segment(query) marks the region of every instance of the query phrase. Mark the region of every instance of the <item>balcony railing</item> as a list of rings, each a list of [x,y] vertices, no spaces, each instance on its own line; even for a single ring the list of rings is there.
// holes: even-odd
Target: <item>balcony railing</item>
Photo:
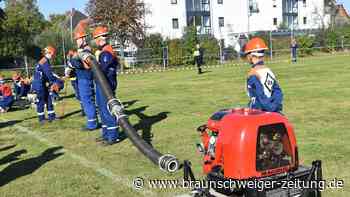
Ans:
[[[210,12],[210,5],[208,4],[198,4],[193,7],[188,7],[187,10],[189,12]]]
[[[197,34],[200,35],[211,35],[212,33],[212,28],[210,27],[200,26],[202,27],[197,28]]]

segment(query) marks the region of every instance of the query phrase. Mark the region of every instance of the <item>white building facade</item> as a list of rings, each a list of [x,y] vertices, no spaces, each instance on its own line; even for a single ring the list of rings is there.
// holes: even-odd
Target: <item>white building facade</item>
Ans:
[[[145,22],[148,27],[147,33],[160,33],[165,37],[172,39],[179,38],[183,35],[184,28],[191,25],[196,26],[199,34],[212,34],[218,39],[224,39],[226,44],[231,44],[232,36],[242,33],[261,31],[268,31],[277,30],[281,28],[290,29],[315,29],[328,26],[330,22],[330,14],[326,13],[326,0],[144,0],[146,7],[150,12],[145,16]]]

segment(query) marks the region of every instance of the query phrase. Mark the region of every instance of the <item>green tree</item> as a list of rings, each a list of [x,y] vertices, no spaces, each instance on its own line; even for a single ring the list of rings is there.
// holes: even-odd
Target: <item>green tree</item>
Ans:
[[[163,36],[162,38],[161,34],[157,33],[158,34],[151,34],[145,37],[144,41],[143,48],[149,48],[153,50],[154,52],[153,54],[158,56],[162,54]]]
[[[4,19],[5,21],[6,15],[3,9],[0,8],[0,28],[3,21]],[[0,4],[2,1],[3,0],[0,0]]]
[[[3,37],[3,33],[4,35],[3,31],[4,27],[3,29],[3,23],[6,18],[6,15],[3,9],[0,8],[0,38]],[[3,0],[0,0],[0,4],[1,2]]]
[[[37,5],[36,0],[23,0],[21,1],[9,0],[5,2],[5,12],[7,17],[3,24],[3,34],[0,39],[0,56],[15,57],[21,56],[25,55],[26,49],[33,45],[33,41],[35,36],[42,30],[45,24],[45,20],[43,15],[39,11]]]
[[[115,34],[119,42],[124,47],[127,41],[131,41],[136,44],[144,37],[144,33],[145,25],[143,21],[146,11],[143,1],[135,0],[107,0],[109,1],[101,0],[89,0],[86,7],[87,12],[94,21],[96,23],[108,25],[111,31],[111,32]]]
[[[49,16],[49,20],[47,23],[47,28],[38,35],[36,36],[35,40],[35,44],[41,48],[43,48],[47,46],[48,45],[52,45],[56,48],[57,54],[55,59],[53,63],[56,64],[64,64],[64,60],[65,54],[68,50],[73,48],[73,43],[71,42],[69,30],[64,27],[65,21],[66,23],[67,17],[64,15],[59,15],[55,14],[57,15],[51,15]]]
[[[185,54],[183,55],[187,56],[191,56],[192,57],[194,51],[197,43],[198,43],[197,32],[196,27],[192,26],[189,26],[185,28],[185,31],[183,37],[183,46]],[[190,62],[186,62],[189,63],[193,61],[194,60],[190,59]]]

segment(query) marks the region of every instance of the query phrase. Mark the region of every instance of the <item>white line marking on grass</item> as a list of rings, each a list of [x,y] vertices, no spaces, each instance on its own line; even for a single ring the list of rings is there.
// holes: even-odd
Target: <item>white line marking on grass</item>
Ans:
[[[93,169],[95,172],[101,175],[111,179],[113,183],[120,184],[121,184],[130,188],[134,189],[132,182],[130,179],[116,175],[111,171],[107,169],[102,167],[96,162],[89,161],[89,160],[66,149],[62,148],[58,153],[65,153],[65,154],[73,159],[83,166],[87,168]],[[24,133],[34,138],[40,142],[48,146],[56,147],[60,145],[58,145],[52,142],[46,138],[32,131],[25,127],[17,125],[12,126],[19,131],[19,132]],[[150,190],[144,188],[138,192],[144,196],[156,196],[156,194]],[[0,119],[2,121],[6,121],[8,120]]]

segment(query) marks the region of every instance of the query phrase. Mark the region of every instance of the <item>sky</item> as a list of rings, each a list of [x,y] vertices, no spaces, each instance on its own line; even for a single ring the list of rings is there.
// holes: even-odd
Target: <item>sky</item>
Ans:
[[[337,0],[338,3],[340,3],[344,4],[346,9],[347,9],[348,13],[350,13],[350,0]]]
[[[85,13],[85,6],[88,0],[37,0],[40,10],[45,16],[47,19],[50,14],[57,13],[55,14],[60,13],[60,14],[64,13],[72,8],[74,8],[81,11]],[[343,3],[348,11],[349,14],[350,12],[350,0],[337,0],[338,3]],[[0,7],[2,3],[0,3]]]
[[[65,12],[74,8],[85,13],[85,7],[88,0],[37,0],[39,7],[40,11],[44,14],[46,18],[51,14],[55,13],[55,14],[59,13],[58,14],[66,13]]]
[[[47,19],[50,14],[62,14],[71,9],[74,8],[85,13],[85,7],[88,0],[37,0],[40,11],[40,12],[44,14]],[[4,7],[3,6],[4,2],[0,3],[0,7]]]

